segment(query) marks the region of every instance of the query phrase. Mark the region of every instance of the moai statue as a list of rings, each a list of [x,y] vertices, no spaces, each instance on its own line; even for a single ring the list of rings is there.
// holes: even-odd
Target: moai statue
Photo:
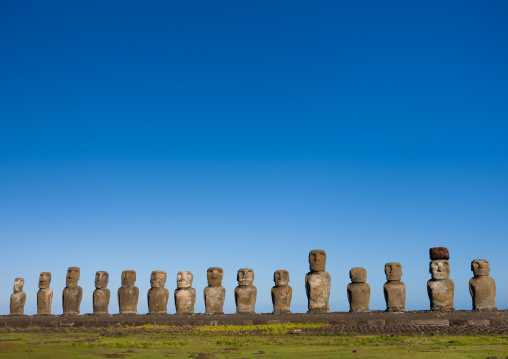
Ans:
[[[51,314],[51,307],[53,296],[53,291],[49,288],[51,281],[51,273],[47,272],[41,272],[39,279],[39,290],[37,294],[37,314]]]
[[[496,284],[493,278],[489,277],[490,271],[490,265],[487,259],[474,259],[471,264],[471,269],[475,276],[469,280],[469,290],[472,297],[473,305],[473,310],[485,311],[498,310],[495,303],[496,289]]]
[[[26,294],[23,290],[24,284],[24,278],[16,278],[14,282],[14,291],[11,295],[10,300],[10,315],[24,315],[24,308],[26,300]]]
[[[253,270],[249,268],[243,268],[238,270],[237,276],[237,280],[239,284],[235,289],[236,314],[255,314],[255,307],[257,295],[257,288],[253,286],[254,274]]]
[[[176,312],[178,314],[194,314],[194,307],[196,299],[196,290],[192,286],[193,278],[193,274],[189,271],[179,271],[177,277],[177,288],[174,293]]]
[[[434,247],[430,249],[430,257],[431,261],[429,270],[432,275],[432,279],[427,282],[427,289],[430,301],[431,310],[436,311],[447,311],[454,310],[453,306],[454,296],[454,283],[449,277],[450,270],[448,261],[449,257],[449,252],[447,248],[443,247]]]
[[[222,286],[223,274],[223,269],[218,267],[212,267],[207,269],[207,274],[208,286],[204,288],[204,297],[206,312],[206,314],[223,314],[223,307],[225,299],[226,289]]]
[[[306,292],[308,299],[308,313],[329,313],[329,300],[331,284],[331,278],[328,272],[325,271],[326,259],[326,254],[324,250],[312,250],[309,255],[310,272],[306,274],[305,281]]]
[[[287,314],[291,313],[290,308],[292,297],[292,288],[288,284],[290,280],[288,270],[278,270],[274,272],[274,278],[275,286],[271,290],[271,294],[273,306],[273,314]]]
[[[120,314],[137,314],[137,307],[139,296],[139,291],[138,287],[134,286],[136,279],[136,271],[132,270],[126,270],[122,272],[122,286],[118,290],[118,296],[119,310]]]
[[[100,315],[108,314],[109,310],[110,295],[110,291],[107,287],[109,280],[109,276],[108,272],[104,271],[97,271],[95,278],[95,286],[96,288],[93,293],[93,314]]]
[[[355,267],[350,270],[350,277],[352,283],[348,284],[347,289],[347,294],[348,300],[350,304],[350,312],[369,312],[370,292],[370,285],[366,281],[367,277],[367,273],[365,269],[360,267]]]
[[[387,307],[386,312],[405,312],[406,288],[405,284],[401,281],[402,271],[402,267],[400,263],[393,262],[385,264],[385,272],[387,281],[383,287],[384,291],[384,295]]]
[[[69,267],[67,272],[66,281],[66,289],[65,287],[62,294],[63,314],[66,315],[74,315],[80,313],[80,305],[82,298],[82,287],[78,286],[78,282],[80,277],[80,268],[76,267]]]
[[[151,289],[149,289],[148,294],[148,305],[150,314],[167,314],[167,306],[169,298],[169,290],[164,287],[166,282],[167,276],[166,271],[152,271],[150,279]]]

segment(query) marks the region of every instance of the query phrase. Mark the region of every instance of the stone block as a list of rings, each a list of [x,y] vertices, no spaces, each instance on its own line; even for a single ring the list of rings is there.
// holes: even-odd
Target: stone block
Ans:
[[[413,322],[417,325],[426,326],[449,326],[450,323],[448,319],[418,319]]]

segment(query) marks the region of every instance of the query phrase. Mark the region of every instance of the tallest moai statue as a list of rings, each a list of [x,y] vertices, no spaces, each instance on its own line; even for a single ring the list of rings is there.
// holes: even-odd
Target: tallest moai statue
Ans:
[[[326,254],[324,250],[312,250],[309,255],[310,272],[306,275],[305,280],[306,293],[308,298],[308,313],[329,313],[329,300],[331,284],[331,279],[330,274],[325,271],[326,259]]]

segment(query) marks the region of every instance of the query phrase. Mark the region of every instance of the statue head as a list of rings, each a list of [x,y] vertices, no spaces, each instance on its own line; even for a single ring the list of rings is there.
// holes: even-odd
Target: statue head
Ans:
[[[150,283],[152,288],[164,288],[166,281],[167,277],[167,273],[164,271],[152,271],[150,279]]]
[[[430,262],[430,268],[429,270],[432,275],[432,279],[436,280],[449,279],[449,276],[450,270],[448,261],[444,259],[440,259],[438,260],[434,260]]]
[[[365,283],[367,278],[367,271],[363,268],[359,267],[355,267],[350,269],[350,276],[352,283]]]
[[[76,267],[69,267],[67,272],[66,281],[66,286],[71,287],[77,287],[80,276],[80,268]]]
[[[39,287],[40,289],[44,289],[49,288],[51,281],[51,273],[49,272],[42,272],[40,273],[39,282]]]
[[[178,289],[187,288],[191,287],[193,282],[193,274],[189,271],[179,271],[177,275],[177,287]]]
[[[219,286],[222,284],[223,276],[223,269],[218,267],[209,267],[207,271],[207,275],[208,285],[211,286]]]
[[[309,258],[310,270],[313,271],[323,271],[325,270],[326,260],[326,254],[324,250],[312,250],[309,254]]]
[[[286,270],[278,270],[274,272],[274,281],[276,286],[287,286],[290,280],[289,276],[289,272]]]
[[[238,270],[237,276],[237,280],[240,286],[245,286],[252,285],[253,283],[254,277],[254,273],[252,269],[248,268],[242,268]]]
[[[132,270],[126,270],[122,271],[122,286],[134,286],[134,284],[136,280],[136,271]]]
[[[14,289],[13,287],[14,292],[19,292],[23,291],[24,283],[24,279],[22,278],[16,278],[14,282]]]
[[[99,289],[107,288],[107,287],[109,280],[109,276],[108,272],[104,271],[98,271],[96,272],[95,281],[95,287]]]
[[[472,261],[471,266],[471,267],[472,272],[473,270],[474,276],[489,276],[490,272],[490,265],[487,259],[476,259]]]
[[[385,263],[385,269],[386,279],[389,281],[399,281],[401,280],[402,272],[402,267],[400,263],[395,262]]]

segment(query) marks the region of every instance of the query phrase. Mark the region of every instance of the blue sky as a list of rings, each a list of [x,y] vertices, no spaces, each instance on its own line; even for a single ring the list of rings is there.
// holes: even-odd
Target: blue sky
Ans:
[[[84,296],[81,313],[91,313],[94,271],[107,270],[110,274],[109,288],[116,294],[122,270],[136,269],[140,291],[139,313],[147,312],[146,296],[151,270],[167,270],[169,291],[175,289],[177,271],[192,270],[197,293],[196,312],[205,312],[202,297],[207,267],[218,266],[225,268],[226,312],[235,312],[233,292],[238,268],[254,268],[258,293],[257,312],[271,312],[270,290],[275,269],[286,269],[290,272],[294,312],[306,312],[304,281],[309,250],[321,248],[328,253],[327,270],[332,276],[331,311],[348,311],[346,288],[350,267],[366,267],[372,291],[371,309],[383,310],[384,263],[398,260],[403,266],[408,309],[427,309],[428,249],[436,245],[449,247],[456,309],[471,309],[468,287],[471,259],[488,258],[497,284],[497,307],[508,309],[508,144],[508,47],[508,3],[501,1],[396,1],[246,2],[228,1],[148,2],[120,1],[76,3],[3,1],[0,7],[0,237],[1,243],[0,314],[7,314],[14,277],[25,277],[26,314],[35,314],[38,275],[42,271],[52,271],[53,312],[59,315],[67,267],[79,265]],[[119,311],[113,294],[109,312]],[[172,299],[167,312],[175,313]]]

